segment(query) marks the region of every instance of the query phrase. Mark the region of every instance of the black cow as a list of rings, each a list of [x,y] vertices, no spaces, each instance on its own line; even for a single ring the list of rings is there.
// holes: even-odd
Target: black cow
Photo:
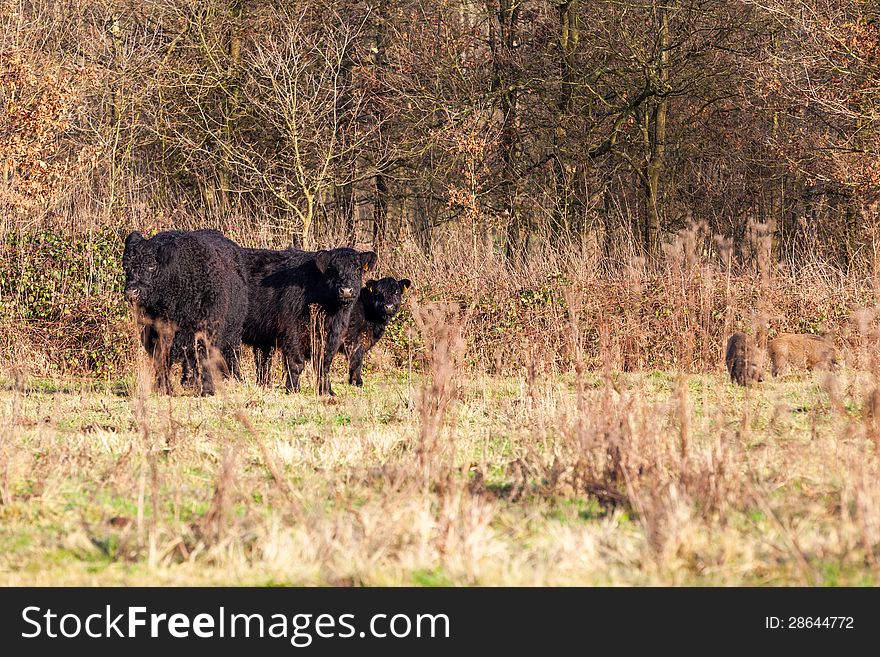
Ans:
[[[247,270],[241,248],[215,230],[191,231],[166,231],[147,240],[138,232],[129,233],[125,241],[123,264],[126,276],[125,298],[136,307],[142,330],[142,342],[153,358],[158,390],[171,393],[169,373],[172,362],[179,361],[184,363],[183,383],[197,384],[202,395],[214,394],[212,370],[215,360],[223,372],[237,373],[242,329],[247,310]],[[214,353],[222,354],[222,358],[213,358]]]
[[[408,279],[397,280],[391,276],[377,280],[369,280],[361,290],[358,302],[354,306],[343,340],[342,349],[349,359],[349,383],[361,387],[363,383],[361,374],[364,356],[382,337],[391,319],[400,311],[403,295],[412,284]]]
[[[244,249],[250,279],[249,306],[242,337],[244,342],[254,347],[258,383],[269,384],[272,350],[277,347],[282,353],[286,374],[287,391],[297,391],[306,359],[314,358],[320,394],[334,395],[329,379],[331,361],[339,349],[357,293],[361,288],[363,274],[375,265],[377,254],[345,248],[330,250],[311,252],[295,250]],[[323,315],[323,343],[319,348],[311,349],[312,307],[317,307]]]

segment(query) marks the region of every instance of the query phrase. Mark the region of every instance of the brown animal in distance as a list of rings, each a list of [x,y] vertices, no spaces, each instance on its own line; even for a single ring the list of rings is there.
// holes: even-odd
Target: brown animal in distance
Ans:
[[[779,335],[769,343],[768,351],[771,359],[772,373],[774,377],[786,370],[791,366],[797,366],[808,370],[821,369],[837,369],[839,365],[838,353],[833,343],[827,338],[821,336],[809,334],[792,334],[784,333]]]
[[[725,360],[731,380],[739,385],[744,386],[753,381],[758,382],[763,381],[763,367],[764,355],[751,338],[742,332],[736,332],[730,336],[727,345]]]

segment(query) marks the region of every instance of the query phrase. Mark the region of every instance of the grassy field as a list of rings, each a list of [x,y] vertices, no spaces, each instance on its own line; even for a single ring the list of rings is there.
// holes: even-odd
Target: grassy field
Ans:
[[[610,584],[877,584],[880,507],[872,414],[861,409],[868,377],[847,370],[831,379],[819,373],[795,375],[748,389],[734,388],[721,373],[686,377],[666,373],[551,375],[530,370],[517,377],[492,377],[449,368],[424,375],[369,375],[363,389],[337,384],[337,399],[319,400],[308,385],[298,396],[234,382],[213,399],[147,395],[142,381],[93,382],[8,378],[0,382],[0,585],[94,584],[523,585]]]

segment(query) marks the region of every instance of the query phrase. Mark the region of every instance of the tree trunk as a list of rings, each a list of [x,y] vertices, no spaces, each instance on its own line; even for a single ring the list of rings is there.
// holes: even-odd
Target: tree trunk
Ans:
[[[643,236],[645,250],[649,257],[659,256],[660,239],[662,227],[662,177],[665,166],[667,128],[669,73],[669,7],[665,4],[660,5],[654,4],[654,10],[659,24],[657,61],[655,70],[657,94],[647,115],[648,155],[644,172],[645,194],[645,218]]]
[[[785,232],[785,211],[786,163],[780,159],[770,165],[771,173],[769,182],[770,188],[770,217],[764,220],[773,222],[774,229],[772,235],[771,256],[775,261],[779,261],[783,252],[786,237]],[[771,133],[773,141],[778,143],[779,129],[779,112],[774,110],[773,115]],[[772,37],[772,51],[778,51],[778,35],[774,33]],[[778,68],[774,64],[773,73],[773,84],[779,84],[779,77]]]
[[[233,117],[237,110],[240,98],[239,86],[237,79],[241,55],[241,37],[239,31],[239,24],[243,9],[243,0],[230,0],[230,11],[232,16],[227,47],[228,67],[227,71],[228,85],[229,90],[225,98],[225,107],[223,113],[222,140],[230,146],[233,139]],[[220,157],[221,163],[217,170],[218,185],[217,202],[221,210],[228,208],[229,192],[231,187],[230,168],[227,158],[221,149]]]
[[[552,218],[552,237],[554,244],[559,245],[571,237],[574,221],[575,194],[573,188],[573,172],[566,142],[566,131],[571,118],[572,103],[575,81],[575,53],[579,39],[579,19],[578,14],[579,0],[568,0],[557,6],[560,20],[559,49],[559,63],[561,82],[560,94],[557,104],[557,119],[553,139],[553,167],[555,194],[555,201]]]
[[[520,5],[517,0],[500,0],[496,15],[497,21],[490,22],[490,46],[493,56],[494,75],[492,89],[498,94],[502,125],[501,130],[502,181],[500,186],[502,195],[502,205],[506,216],[507,230],[505,253],[509,261],[520,261],[524,256],[528,238],[519,202],[519,169],[521,145],[518,128],[518,94],[513,65],[514,50],[518,45],[518,24]]]
[[[115,204],[117,181],[119,168],[118,155],[122,126],[123,99],[122,82],[122,34],[119,14],[115,13],[111,16],[109,28],[111,37],[113,60],[113,66],[116,77],[112,90],[113,142],[111,157],[110,192],[109,207],[113,208]]]
[[[340,152],[345,152],[349,146],[349,140],[348,131],[351,127],[351,119],[350,115],[352,99],[351,94],[353,63],[350,43],[343,54],[339,76],[339,83],[340,91],[336,101],[336,128],[339,132],[339,138]],[[356,224],[355,219],[353,185],[351,181],[354,172],[344,171],[336,174],[342,178],[336,184],[334,193],[338,215],[340,219],[344,234],[349,246],[354,246],[357,238]]]
[[[379,163],[384,160],[384,142],[382,124],[385,120],[384,109],[384,99],[380,96],[384,95],[385,68],[387,64],[385,42],[385,31],[387,11],[387,2],[381,2],[377,10],[377,24],[375,36],[375,54],[374,61],[375,79],[378,86],[380,97],[376,104],[376,123],[380,127],[377,160],[377,169],[374,179],[373,234],[373,248],[378,254],[383,249],[387,231],[388,187],[385,175]]]
[[[374,251],[381,253],[386,239],[387,221],[388,189],[385,176],[378,172],[375,177],[375,196],[373,218],[373,243]]]

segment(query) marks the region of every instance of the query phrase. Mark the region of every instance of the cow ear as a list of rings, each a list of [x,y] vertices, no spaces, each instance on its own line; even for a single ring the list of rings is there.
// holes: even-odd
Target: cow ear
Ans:
[[[331,258],[331,253],[327,251],[318,251],[315,257],[315,262],[316,266],[321,273],[326,273],[326,271],[329,266]]]
[[[377,260],[377,256],[375,252],[369,251],[371,252],[364,252],[360,253],[360,257],[362,265],[363,271],[365,272],[369,271],[374,268]]]
[[[411,281],[408,279],[400,279],[399,283],[402,293],[406,293],[411,286]]]
[[[134,232],[129,233],[125,239],[124,244],[126,249],[132,248],[140,242],[144,240],[142,234],[136,231],[132,231]]]
[[[169,264],[174,257],[176,252],[176,247],[174,243],[164,243],[159,247],[156,254],[158,263],[163,266]]]
[[[377,285],[377,281],[373,279],[369,279],[365,284],[366,289],[367,288],[368,292],[372,294],[374,291],[375,286]]]

